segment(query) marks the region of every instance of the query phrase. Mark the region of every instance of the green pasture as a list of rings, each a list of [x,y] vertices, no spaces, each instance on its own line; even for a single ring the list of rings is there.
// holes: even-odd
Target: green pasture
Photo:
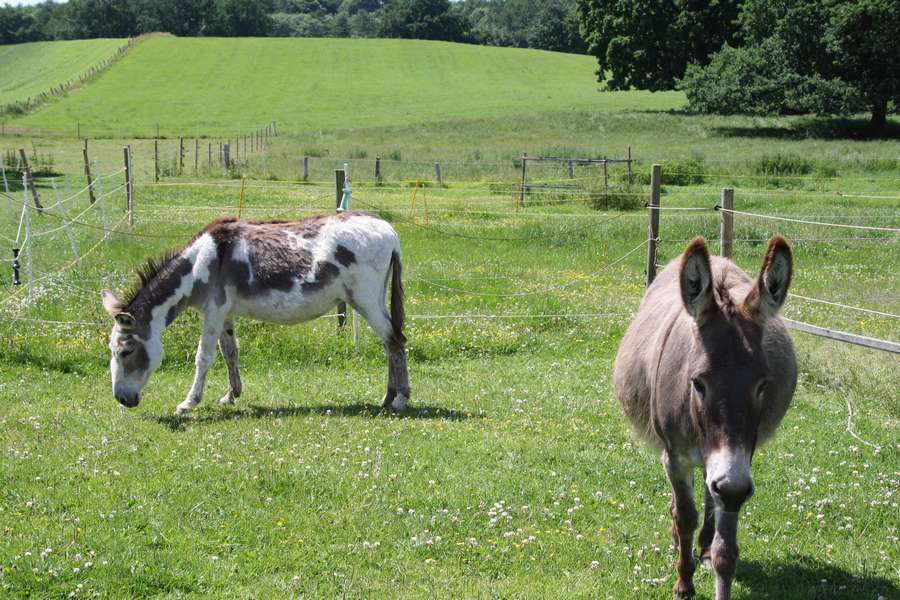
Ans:
[[[663,163],[663,208],[661,215],[660,263],[675,259],[691,238],[704,234],[718,253],[719,191],[732,185],[737,210],[855,227],[835,227],[736,215],[734,261],[754,273],[770,236],[783,233],[794,245],[796,294],[871,311],[788,298],[786,317],[884,340],[900,340],[898,149],[896,137],[858,139],[851,123],[801,118],[702,117],[683,114],[681,93],[600,93],[590,57],[524,50],[396,40],[154,38],[143,41],[91,84],[5,125],[0,157],[26,149],[47,212],[30,212],[32,286],[11,286],[11,249],[23,243],[21,180],[14,157],[4,163],[11,192],[0,203],[0,598],[206,598],[669,598],[676,577],[667,510],[669,489],[657,457],[635,442],[611,392],[610,377],[618,342],[640,300],[645,280],[649,164]],[[331,316],[293,327],[238,321],[244,394],[234,408],[216,405],[228,381],[221,360],[212,369],[203,403],[185,419],[170,416],[190,386],[200,323],[196,312],[185,313],[163,336],[167,355],[136,410],[120,408],[110,390],[107,341],[111,323],[100,304],[99,289],[126,289],[143,259],[180,246],[212,218],[241,212],[242,218],[293,218],[334,210],[334,170],[348,164],[355,208],[379,213],[396,227],[403,244],[412,401],[403,415],[379,411],[387,372],[381,345],[363,323],[359,354]],[[897,356],[794,333],[800,372],[798,392],[777,437],[755,455],[756,494],[742,514],[735,598],[900,598],[900,443],[900,363]],[[566,163],[528,165],[528,182],[554,186],[516,197],[522,154],[624,158],[630,144],[635,160],[630,187],[625,167],[576,167],[570,180]],[[81,260],[75,263],[50,178],[65,199],[85,186],[79,122],[103,199],[92,207],[85,193],[63,203]],[[135,177],[135,226],[125,222],[121,147],[132,145]],[[275,120],[279,131],[262,149],[244,153],[242,135]],[[695,577],[699,598],[713,598],[713,574],[702,568]],[[233,169],[219,166],[218,144],[232,144]],[[155,183],[154,139],[157,123],[160,182]],[[309,182],[299,183],[304,155],[310,158]]]
[[[74,79],[113,55],[123,41],[119,39],[96,39],[54,42],[39,42],[24,44],[0,46],[0,106],[27,99]]]
[[[274,120],[284,133],[428,123],[452,119],[504,116],[515,113],[629,109],[664,110],[679,108],[685,103],[681,92],[620,92],[600,94],[595,75],[596,63],[592,57],[523,49],[497,48],[429,41],[349,39],[253,39],[177,38],[165,36],[143,40],[114,67],[86,87],[33,113],[11,121],[8,126],[24,130],[41,130],[74,135],[79,122],[82,134],[90,137],[155,136],[157,125],[164,136],[218,135],[248,133]]]
[[[353,352],[349,330],[338,332],[333,317],[290,328],[238,321],[245,394],[234,409],[216,405],[228,381],[221,360],[213,369],[203,404],[186,419],[169,416],[189,387],[200,319],[188,312],[165,334],[166,357],[138,409],[122,410],[110,395],[106,342],[110,323],[100,307],[99,288],[123,289],[141,259],[183,243],[211,217],[234,213],[239,182],[222,179],[202,185],[138,185],[135,227],[124,224],[121,191],[105,200],[108,221],[119,229],[102,243],[99,211],[80,198],[67,208],[70,215],[85,211],[75,232],[83,263],[73,268],[64,230],[35,239],[33,297],[10,287],[6,262],[0,304],[0,424],[6,433],[1,453],[0,591],[9,597],[279,597],[670,598],[675,573],[667,506],[669,489],[656,457],[636,444],[611,393],[610,378],[615,349],[644,288],[646,213],[590,210],[577,193],[532,196],[518,212],[510,194],[480,188],[430,188],[412,211],[409,190],[361,183],[353,194],[355,206],[380,213],[397,228],[403,243],[413,401],[402,416],[378,411],[386,372],[381,346],[364,325],[359,355]],[[797,334],[793,335],[801,368],[798,393],[777,438],[758,452],[753,466],[758,490],[742,515],[735,598],[896,598],[900,593],[898,495],[898,361],[890,355]],[[897,234],[851,231],[738,217],[734,259],[749,271],[757,269],[768,236],[779,231],[794,240],[796,293],[899,314]],[[814,216],[833,222],[900,228],[897,202],[747,187],[738,193],[744,211]],[[253,180],[246,187],[243,217],[293,217],[333,207],[332,188]],[[790,317],[884,339],[900,338],[899,321],[790,298],[784,312]],[[661,261],[670,261],[693,235],[706,235],[717,252],[718,213],[706,210],[661,213]],[[710,208],[715,190],[668,185],[664,206]],[[700,598],[712,598],[713,573],[703,568],[695,576]],[[32,216],[35,233],[59,226],[59,218]],[[15,238],[17,222],[4,211],[0,234]],[[855,438],[846,430],[852,406]]]

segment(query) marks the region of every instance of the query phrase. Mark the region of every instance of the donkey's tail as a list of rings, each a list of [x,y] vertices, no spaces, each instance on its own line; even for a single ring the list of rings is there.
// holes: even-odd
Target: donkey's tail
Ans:
[[[402,281],[402,268],[401,259],[399,254],[396,250],[392,252],[391,261],[392,277],[390,307],[391,319],[394,335],[397,341],[402,344],[406,344],[406,339],[403,333],[403,329],[405,321],[404,292]]]

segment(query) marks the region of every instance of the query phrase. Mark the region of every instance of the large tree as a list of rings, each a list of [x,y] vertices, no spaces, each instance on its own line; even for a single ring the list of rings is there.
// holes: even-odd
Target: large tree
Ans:
[[[465,29],[464,24],[457,14],[451,10],[451,3],[447,0],[392,0],[385,5],[381,26],[381,35],[388,37],[457,41],[461,40]]]
[[[872,111],[871,126],[876,129],[884,128],[890,102],[900,103],[900,0],[781,0],[775,3],[764,0],[745,0],[740,17],[742,48],[725,47],[713,57],[708,66],[691,65],[679,85],[687,94],[691,107],[699,112],[730,113],[797,113],[846,114],[863,110]]]
[[[705,64],[711,54],[720,49],[724,43],[733,41],[736,33],[735,21],[739,10],[739,0],[577,0],[583,38],[587,41],[589,53],[597,57],[599,64],[598,76],[609,88],[618,90],[636,88],[655,91],[673,88],[677,79],[683,76],[687,64],[695,62]]]

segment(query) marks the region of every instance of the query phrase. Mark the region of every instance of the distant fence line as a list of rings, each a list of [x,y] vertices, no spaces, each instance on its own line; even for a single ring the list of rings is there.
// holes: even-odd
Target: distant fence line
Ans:
[[[3,236],[4,240],[26,250],[28,258],[33,240],[65,229],[71,243],[75,265],[85,254],[79,255],[71,233],[73,226],[104,232],[100,244],[113,234],[137,237],[167,239],[184,237],[180,234],[148,233],[120,229],[121,222],[112,228],[107,227],[105,199],[124,190],[126,215],[130,223],[134,213],[133,196],[134,174],[129,147],[124,148],[124,168],[91,178],[87,172],[91,162],[85,160],[85,170],[88,177],[88,185],[63,198],[52,181],[56,202],[40,206],[35,198],[27,199],[32,189],[26,177],[23,183],[23,201],[19,200],[9,193],[3,193],[9,203],[14,202],[22,207],[19,230],[15,239]],[[647,284],[653,281],[658,264],[658,248],[664,239],[660,234],[660,215],[674,211],[673,217],[718,211],[720,222],[720,254],[730,257],[734,242],[750,241],[734,237],[734,217],[753,219],[769,219],[812,227],[845,228],[882,233],[900,234],[900,227],[889,227],[825,222],[811,219],[811,215],[782,215],[734,210],[734,189],[726,188],[721,189],[720,204],[704,207],[668,207],[660,205],[661,197],[662,166],[654,165],[651,170],[650,200],[647,206],[650,223],[648,238],[601,270],[606,269],[630,256],[647,244]],[[786,319],[788,326],[803,332],[899,354],[900,344]],[[453,287],[422,279],[422,283],[454,293],[502,297],[546,294],[563,288],[555,286],[533,290],[519,290],[506,293],[489,293]],[[792,294],[802,300],[830,305],[836,308],[865,312],[888,318],[900,319],[898,314],[852,306],[828,300]],[[416,220],[414,203],[409,218],[401,217],[401,221],[430,231],[436,235],[459,236],[463,234],[430,225],[427,220]],[[55,227],[39,232],[30,232],[29,218],[33,210],[59,221]],[[92,194],[91,204],[70,218],[65,209],[87,191]],[[536,239],[541,236],[480,236],[466,233],[463,237],[493,241],[519,241]],[[222,210],[222,206],[153,206],[158,210]],[[100,226],[81,218],[95,206],[95,201],[104,215]],[[236,186],[240,183],[208,182],[177,182],[159,185]],[[635,215],[617,212],[610,218],[576,227],[572,231],[601,226],[608,220]],[[405,207],[388,207],[366,202],[359,202],[365,208],[403,212]],[[104,180],[125,175],[124,182],[103,192]],[[248,207],[249,210],[297,211],[297,207]],[[277,183],[274,187],[290,190],[304,188],[296,184]],[[900,240],[900,235],[871,238],[881,240]],[[334,193],[339,199],[342,189],[335,183]],[[824,238],[808,238],[809,242],[828,241]],[[321,195],[326,205],[331,193]],[[13,260],[3,259],[3,263],[18,262],[17,255]],[[329,186],[323,185],[316,188],[327,191]],[[362,189],[379,190],[378,185]],[[440,207],[432,207],[433,212],[441,212]],[[36,281],[28,274],[28,284]],[[26,236],[21,238],[24,221]],[[834,238],[840,240],[869,238]],[[310,209],[319,212],[325,209]],[[470,211],[477,215],[480,211]]]
[[[126,43],[116,49],[113,55],[105,59],[98,64],[92,66],[78,77],[64,82],[25,100],[16,101],[0,106],[0,116],[7,115],[19,115],[32,111],[51,99],[65,95],[95,78],[104,72],[117,62],[131,49],[138,43],[150,37],[163,34],[147,34],[136,37],[129,38]],[[0,135],[6,135],[6,125],[3,121],[0,125]],[[81,138],[80,123],[76,122],[77,138]]]

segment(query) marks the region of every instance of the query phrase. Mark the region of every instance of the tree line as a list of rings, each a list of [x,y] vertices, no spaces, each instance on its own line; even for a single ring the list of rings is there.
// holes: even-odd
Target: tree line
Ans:
[[[706,113],[729,114],[795,114],[846,115],[870,111],[872,129],[885,129],[887,115],[900,107],[900,0],[719,0],[712,2],[657,0],[577,0],[579,17],[589,52],[599,59],[598,77],[610,89],[685,90],[691,110]]]
[[[371,0],[70,0],[65,3],[45,2],[29,7],[0,6],[0,44],[106,37],[125,37],[154,32],[166,32],[182,36],[379,37],[427,39],[583,53],[587,48],[580,34],[575,0]]]

